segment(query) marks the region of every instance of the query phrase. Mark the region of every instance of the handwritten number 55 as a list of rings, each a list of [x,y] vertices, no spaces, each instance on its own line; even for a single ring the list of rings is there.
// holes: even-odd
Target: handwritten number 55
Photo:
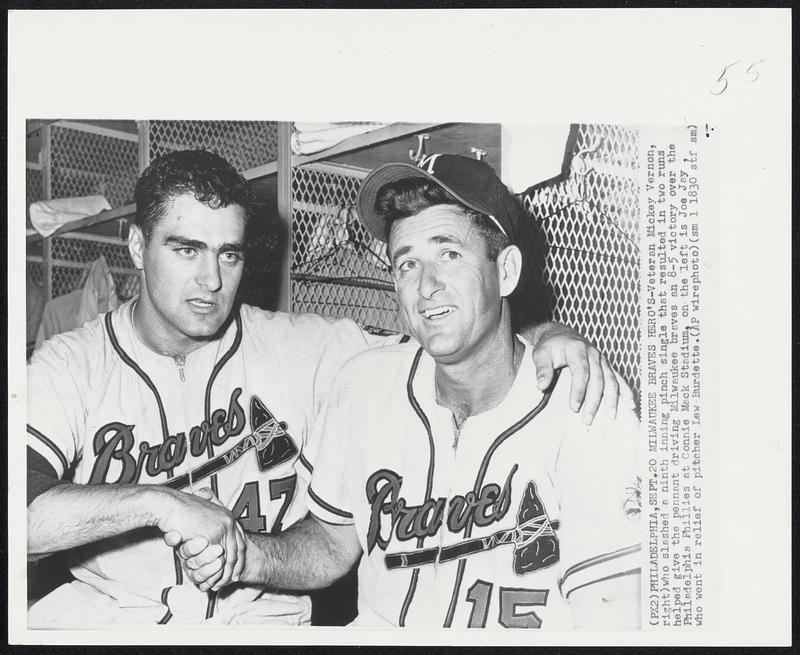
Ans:
[[[724,67],[720,75],[714,83],[722,86],[716,90],[710,89],[710,92],[714,95],[720,95],[728,89],[729,81],[726,75],[730,69],[734,67],[737,64],[742,62],[738,60]],[[750,64],[745,71],[745,81],[752,83],[756,81],[759,77],[759,73],[754,68],[765,60],[762,59]]]

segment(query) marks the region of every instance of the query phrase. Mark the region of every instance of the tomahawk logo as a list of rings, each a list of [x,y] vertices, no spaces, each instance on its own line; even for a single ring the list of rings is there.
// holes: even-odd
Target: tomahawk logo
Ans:
[[[277,420],[258,397],[253,394],[250,405],[250,423],[253,431],[231,448],[194,469],[191,473],[178,476],[167,481],[164,486],[179,489],[189,485],[190,481],[194,482],[209,476],[228,466],[250,450],[254,449],[259,471],[264,472],[294,457],[299,451],[294,441],[286,431],[286,423]]]

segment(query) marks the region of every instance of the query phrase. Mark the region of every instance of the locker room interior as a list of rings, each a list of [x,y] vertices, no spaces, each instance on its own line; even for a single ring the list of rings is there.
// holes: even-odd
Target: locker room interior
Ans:
[[[139,174],[155,156],[184,148],[207,148],[226,158],[251,182],[258,202],[249,228],[246,270],[240,290],[241,301],[268,309],[314,313],[334,317],[349,317],[372,331],[403,332],[383,246],[366,234],[353,209],[360,182],[371,169],[390,161],[416,162],[423,154],[450,153],[480,158],[489,163],[518,197],[528,216],[520,242],[526,260],[522,285],[514,294],[512,312],[518,325],[550,318],[572,326],[596,344],[639,396],[638,134],[635,128],[612,125],[582,124],[543,127],[465,123],[298,123],[261,121],[69,120],[39,119],[26,122],[26,346],[28,357],[43,339],[75,327],[137,294],[138,280],[126,248],[128,227],[134,216],[133,189]],[[355,616],[355,577],[355,572],[314,596],[313,624],[342,626]],[[33,601],[70,578],[61,557],[56,555],[28,565],[28,598]]]

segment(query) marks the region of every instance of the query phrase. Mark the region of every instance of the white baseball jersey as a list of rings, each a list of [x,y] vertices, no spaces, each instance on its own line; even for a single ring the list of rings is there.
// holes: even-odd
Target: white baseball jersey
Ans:
[[[576,588],[639,569],[640,548],[637,462],[638,420],[633,412],[622,410],[614,422],[598,416],[589,428],[568,407],[570,380],[565,370],[551,394],[539,393],[529,344],[510,392],[496,408],[468,418],[457,437],[451,412],[435,403],[435,361],[414,343],[374,349],[357,356],[344,366],[317,425],[308,458],[325,464],[315,467],[308,496],[309,509],[322,520],[335,524],[354,524],[364,553],[359,566],[358,625],[393,625],[417,627],[517,627],[555,629],[573,626],[567,599]]]
[[[28,443],[62,477],[74,467],[74,482],[82,484],[128,483],[169,486],[183,491],[209,485],[246,531],[277,532],[305,516],[306,476],[298,479],[296,469],[305,466],[302,452],[312,425],[344,360],[368,346],[368,337],[350,320],[331,321],[314,315],[275,313],[243,305],[221,338],[190,353],[180,367],[173,358],[158,355],[142,343],[132,327],[132,301],[76,330],[54,337],[34,353],[28,369],[29,416]],[[215,594],[200,592],[183,574],[172,549],[165,545],[158,529],[144,529],[74,549],[73,583],[41,600],[29,613],[30,624],[67,625],[83,616],[84,623],[115,622],[166,622],[276,620],[292,623],[308,622],[311,607],[307,597],[265,593],[263,588],[236,584]]]

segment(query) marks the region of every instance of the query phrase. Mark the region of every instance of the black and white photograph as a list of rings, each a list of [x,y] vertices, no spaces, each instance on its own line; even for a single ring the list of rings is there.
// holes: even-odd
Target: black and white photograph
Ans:
[[[743,640],[729,585],[739,550],[731,546],[730,493],[742,505],[771,501],[784,517],[771,556],[788,573],[790,434],[786,393],[767,436],[748,434],[744,424],[764,417],[731,415],[730,370],[732,279],[741,273],[741,226],[730,217],[733,149],[733,124],[759,83],[784,101],[790,42],[780,39],[734,56],[721,52],[686,84],[684,104],[656,108],[636,84],[605,83],[626,93],[576,98],[574,80],[522,59],[519,41],[497,50],[500,36],[572,25],[582,34],[592,17],[641,42],[661,18],[665,32],[709,15],[683,11],[138,11],[123,12],[11,11],[9,52],[33,29],[53,30],[58,19],[97,36],[97,48],[116,39],[144,45],[144,28],[162,18],[158,31],[182,25],[193,56],[174,75],[146,70],[158,55],[115,54],[98,68],[130,77],[107,85],[85,70],[52,83],[66,97],[18,96],[41,66],[28,60],[10,79],[9,145],[9,217],[9,329],[9,634],[11,643],[427,644],[526,645],[789,643],[788,587],[772,578],[772,603],[762,609],[762,630]],[[457,18],[470,36],[425,47],[380,43],[380,29],[422,26],[427,19],[437,30]],[[761,209],[776,231],[788,230],[790,205],[777,193]],[[261,58],[241,59],[257,26],[279,35]],[[748,500],[730,480],[748,463],[760,466]],[[223,31],[226,50],[217,58],[201,51],[202,35]],[[753,10],[752,15],[779,36],[788,13]],[[319,38],[298,64],[290,27]],[[553,90],[544,97],[536,81],[521,90],[519,72],[531,66]],[[779,338],[757,366],[782,366]],[[759,108],[777,114],[789,126],[789,105]],[[731,30],[746,29],[735,13],[723,12]],[[623,51],[603,55],[637,68]],[[590,58],[597,43],[588,35],[580,44]],[[770,175],[789,147],[772,154]],[[771,183],[787,184],[784,170]]]

